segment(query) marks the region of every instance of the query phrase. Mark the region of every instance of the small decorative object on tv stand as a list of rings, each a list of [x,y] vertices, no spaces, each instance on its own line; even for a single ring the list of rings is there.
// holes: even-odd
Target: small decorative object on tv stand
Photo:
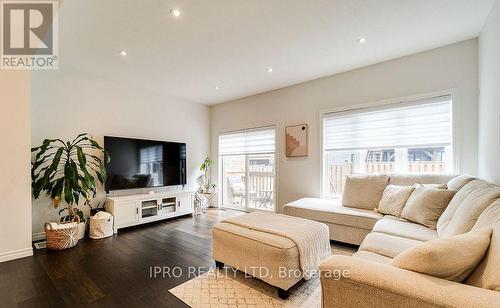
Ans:
[[[106,211],[110,213],[114,216],[114,233],[117,233],[118,229],[170,218],[191,214],[193,214],[193,206],[194,192],[178,191],[180,192],[163,192],[151,194],[151,193],[113,197],[108,197],[106,204]]]

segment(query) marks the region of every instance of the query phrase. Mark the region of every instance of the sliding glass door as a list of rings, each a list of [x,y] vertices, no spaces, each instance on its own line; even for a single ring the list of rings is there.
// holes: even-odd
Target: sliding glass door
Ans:
[[[227,133],[219,135],[219,186],[222,205],[226,207],[248,210],[265,210],[274,211],[276,195],[275,189],[276,175],[275,161],[276,157],[275,150],[275,128],[261,128]]]
[[[221,162],[222,172],[221,186],[222,190],[222,204],[227,207],[231,207],[245,209],[247,203],[246,192],[247,191],[246,186],[246,155],[226,155],[220,156],[219,161]]]

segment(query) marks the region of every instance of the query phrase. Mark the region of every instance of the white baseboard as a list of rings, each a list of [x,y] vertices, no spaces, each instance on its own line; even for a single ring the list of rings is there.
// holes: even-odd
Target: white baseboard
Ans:
[[[30,246],[30,248],[23,249],[9,252],[3,253],[0,254],[0,263],[8,261],[25,257],[32,256],[33,254],[33,250]]]
[[[36,233],[32,234],[32,241],[36,241],[45,240],[45,236],[46,238],[45,232],[39,232],[41,233]]]

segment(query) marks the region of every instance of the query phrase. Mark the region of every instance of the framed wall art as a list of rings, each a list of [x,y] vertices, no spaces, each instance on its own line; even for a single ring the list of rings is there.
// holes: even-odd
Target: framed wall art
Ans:
[[[308,124],[301,124],[299,125],[287,126],[285,130],[286,134],[286,157],[303,157],[308,156]]]

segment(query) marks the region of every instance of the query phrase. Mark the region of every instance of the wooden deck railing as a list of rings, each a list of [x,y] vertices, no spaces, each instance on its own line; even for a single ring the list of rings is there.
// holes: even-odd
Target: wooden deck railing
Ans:
[[[353,163],[346,163],[339,165],[331,165],[330,168],[329,184],[330,188],[330,194],[335,195],[341,195],[343,190],[346,175],[348,174],[355,173]],[[420,162],[408,162],[408,173],[445,173],[445,163],[440,161],[422,161]],[[387,173],[394,172],[394,162],[382,162],[380,163],[366,163],[364,173]]]
[[[248,172],[249,180],[248,187],[250,207],[257,208],[264,208],[271,209],[274,207],[275,181],[275,176],[274,167],[270,166],[262,166],[258,165],[256,166],[250,166]],[[245,172],[226,172],[224,176],[229,177],[233,176],[240,177],[242,182],[246,183],[247,180],[245,176]],[[227,198],[231,198],[230,182],[224,183],[225,191],[225,195]],[[231,201],[234,203],[240,203],[238,198]],[[229,181],[226,177],[224,180]],[[233,205],[239,206],[239,204],[235,204]]]

